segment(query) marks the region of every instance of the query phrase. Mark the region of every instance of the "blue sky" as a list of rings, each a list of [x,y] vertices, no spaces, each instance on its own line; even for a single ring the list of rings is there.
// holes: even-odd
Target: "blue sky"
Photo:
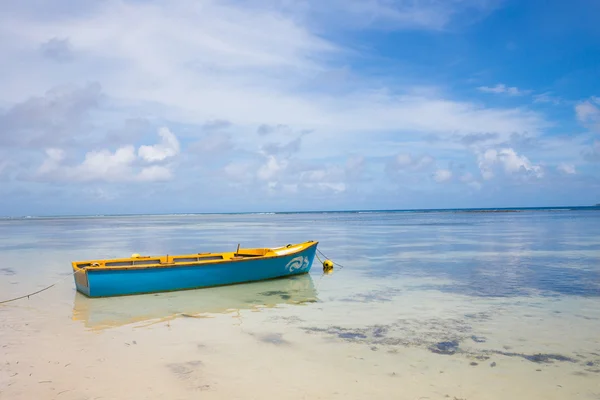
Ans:
[[[28,215],[319,210],[590,205],[600,202],[600,24],[600,3],[596,1],[436,0],[343,0],[290,2],[286,0],[226,1],[107,0],[99,3],[63,0],[47,3],[32,0],[0,4],[0,205],[0,215]]]

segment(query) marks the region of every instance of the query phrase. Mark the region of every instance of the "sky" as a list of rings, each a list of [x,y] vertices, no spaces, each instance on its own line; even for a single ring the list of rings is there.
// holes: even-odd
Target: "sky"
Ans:
[[[230,212],[497,207],[572,206],[600,204],[600,4],[597,0],[325,0],[174,0],[108,0],[83,2],[78,0],[0,2],[0,216]]]

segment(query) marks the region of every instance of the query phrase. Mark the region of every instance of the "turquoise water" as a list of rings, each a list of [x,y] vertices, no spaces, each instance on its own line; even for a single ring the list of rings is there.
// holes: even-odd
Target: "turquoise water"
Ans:
[[[363,398],[367,397],[390,398],[600,398],[600,211],[589,208],[553,210],[542,209],[507,212],[471,212],[440,210],[424,212],[368,212],[142,216],[0,219],[0,300],[38,290],[58,280],[60,284],[34,297],[0,306],[0,357],[8,361],[0,366],[0,398],[44,398],[62,391],[61,398],[159,398],[166,393],[173,398],[187,398],[200,390],[206,398]],[[119,257],[137,253],[148,255],[235,250],[239,242],[244,248],[276,246],[308,240],[319,240],[319,249],[336,263],[334,274],[324,276],[317,262],[310,274],[299,278],[211,289],[109,299],[88,299],[75,292],[69,268],[72,260]],[[107,377],[74,383],[67,370],[76,365]],[[116,388],[145,378],[149,377],[135,396],[126,396]],[[290,384],[293,375],[312,380],[312,385]],[[29,370],[45,371],[33,388]],[[40,343],[57,342],[54,349]]]
[[[0,221],[0,252],[43,251],[60,252],[61,262],[69,262],[74,258],[106,258],[126,256],[132,253],[159,254],[234,250],[238,243],[246,247],[275,246],[309,240],[320,240],[320,251],[368,277],[428,276],[453,279],[453,286],[442,285],[436,288],[477,296],[516,296],[538,291],[542,295],[567,295],[600,296],[600,212],[592,210],[537,210],[511,213],[433,212],[367,212],[212,215],[52,218]],[[5,274],[18,272],[23,266],[15,265],[3,270]]]

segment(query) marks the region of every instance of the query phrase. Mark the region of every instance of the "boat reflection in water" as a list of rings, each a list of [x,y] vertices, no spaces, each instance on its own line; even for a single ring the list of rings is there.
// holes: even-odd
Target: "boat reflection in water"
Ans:
[[[150,325],[183,317],[203,318],[216,314],[237,313],[241,310],[256,310],[286,305],[299,305],[318,301],[317,294],[312,277],[308,273],[296,276],[273,280],[219,287],[173,292],[119,297],[97,298],[88,298],[77,291],[74,299],[73,320],[83,322],[85,327],[92,329],[107,329],[135,323],[146,323]]]

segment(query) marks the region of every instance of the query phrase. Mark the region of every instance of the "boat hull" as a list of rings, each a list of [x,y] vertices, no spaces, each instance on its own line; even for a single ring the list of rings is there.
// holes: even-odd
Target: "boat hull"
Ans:
[[[259,257],[225,262],[205,263],[198,265],[154,267],[150,268],[110,269],[88,269],[81,273],[75,273],[75,283],[78,291],[89,297],[108,297],[195,289],[274,279],[308,273],[311,269],[317,247],[316,243],[298,252],[274,257]]]

